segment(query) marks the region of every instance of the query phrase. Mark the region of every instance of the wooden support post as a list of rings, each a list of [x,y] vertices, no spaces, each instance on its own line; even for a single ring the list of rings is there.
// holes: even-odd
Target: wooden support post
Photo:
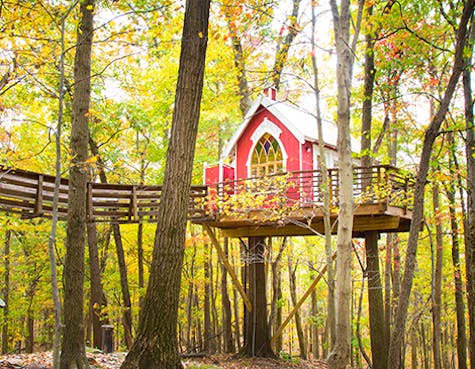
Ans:
[[[135,185],[133,185],[132,188],[131,198],[130,202],[129,215],[129,220],[131,220],[136,221],[138,218],[137,199],[137,190]]]
[[[44,177],[41,173],[38,177],[38,184],[35,202],[33,216],[38,216],[42,214],[43,210],[43,181]]]
[[[205,229],[217,251],[219,257],[221,261],[224,265],[232,280],[234,285],[237,289],[243,299],[244,303],[249,311],[252,311],[252,305],[245,291],[227,258],[225,253],[218,241],[213,231],[209,225],[203,224],[203,228]]]
[[[93,187],[91,182],[88,182],[87,185],[87,193],[86,218],[88,222],[93,221],[94,221],[93,204]]]
[[[271,344],[273,344],[276,339],[280,336],[287,325],[291,320],[300,308],[305,301],[310,295],[323,276],[327,272],[328,265],[326,264],[322,269],[309,287],[299,300],[293,309],[285,320],[277,330],[271,339]],[[333,261],[336,257],[336,252],[331,256]]]

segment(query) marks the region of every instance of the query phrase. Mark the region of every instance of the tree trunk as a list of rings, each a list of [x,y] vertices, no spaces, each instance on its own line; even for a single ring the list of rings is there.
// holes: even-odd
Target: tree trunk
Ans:
[[[351,261],[353,217],[353,180],[350,123],[351,65],[352,58],[349,44],[350,0],[341,0],[339,11],[335,0],[331,0],[331,4],[337,53],[337,83],[338,105],[337,114],[338,136],[337,144],[339,167],[339,207],[337,237],[336,304],[336,336],[335,343],[328,359],[329,369],[345,369],[350,360],[351,348],[351,318],[350,314],[351,300]]]
[[[327,318],[330,334],[330,346],[334,345],[336,332],[335,309],[335,286],[333,262],[332,235],[332,227],[330,213],[331,202],[329,189],[331,185],[329,179],[325,150],[325,142],[323,134],[323,126],[321,113],[320,98],[319,73],[317,62],[317,47],[315,39],[316,28],[317,26],[316,8],[317,3],[315,2],[312,7],[312,32],[311,36],[312,48],[312,64],[314,79],[314,84],[316,111],[316,119],[318,136],[319,156],[318,164],[320,169],[322,182],[321,187],[323,195],[323,217],[325,240],[325,249],[327,265],[327,282],[328,286],[327,307]]]
[[[274,62],[272,82],[277,91],[280,87],[281,78],[283,70],[287,62],[289,51],[292,44],[299,31],[298,19],[299,11],[301,0],[293,0],[292,14],[287,17],[290,22],[287,33],[286,33],[285,37],[281,37],[280,41],[277,46],[275,58]]]
[[[294,268],[292,260],[293,255],[289,253],[288,258],[289,285],[290,294],[293,306],[295,307],[297,303],[296,282],[296,267]],[[305,360],[307,359],[305,340],[303,331],[302,324],[301,316],[299,310],[295,314],[295,320],[298,340],[300,353],[300,357]]]
[[[473,95],[471,83],[472,79],[471,69],[473,53],[473,41],[475,38],[475,26],[472,18],[472,27],[470,37],[470,44],[466,49],[470,50],[465,62],[466,67],[463,76],[465,106],[466,140],[467,180],[467,196],[468,200],[464,231],[466,263],[466,276],[467,302],[469,322],[469,355],[471,368],[475,368],[475,269],[473,266],[475,263],[475,134],[473,104]]]
[[[234,346],[232,334],[232,318],[231,305],[228,292],[227,283],[227,272],[225,267],[223,263],[221,263],[221,297],[222,305],[223,333],[224,353],[230,353],[234,352]],[[229,240],[226,236],[223,242],[223,247],[226,257],[228,257]]]
[[[219,273],[213,269],[213,259],[212,255],[213,251],[213,248],[210,248],[210,257],[208,261],[209,268],[210,272],[211,291],[210,292],[211,299],[210,304],[211,316],[212,338],[210,344],[210,350],[214,353],[221,352],[221,335],[219,332],[219,316],[217,308],[217,299],[219,279]],[[215,274],[216,278],[213,278]]]
[[[142,307],[143,299],[142,292],[145,286],[144,269],[144,261],[143,238],[143,222],[139,221],[137,232],[137,253],[138,275],[138,285],[140,292],[139,303],[139,307]]]
[[[246,334],[245,345],[241,351],[242,355],[254,357],[274,357],[275,355],[271,348],[270,339],[270,332],[268,323],[267,310],[265,267],[264,265],[265,237],[249,237],[249,258],[247,262],[248,288],[247,292],[252,306],[252,311],[246,311]]]
[[[461,73],[464,67],[464,49],[466,44],[467,32],[467,26],[474,9],[475,0],[468,0],[465,4],[464,9],[458,29],[453,70],[444,95],[437,112],[426,131],[424,137],[423,146],[415,188],[414,195],[413,214],[410,228],[405,263],[404,273],[398,305],[396,310],[394,331],[391,336],[390,346],[388,360],[388,368],[393,369],[399,369],[401,365],[401,356],[402,344],[405,333],[405,328],[410,294],[415,270],[418,240],[421,222],[423,217],[424,193],[433,143],[439,132],[440,127],[444,119]]]
[[[391,233],[387,234],[386,249],[385,261],[384,280],[384,291],[385,293],[384,298],[385,322],[385,326],[384,330],[386,337],[390,337],[391,329],[392,308],[391,289],[392,260],[392,250],[394,242],[396,237]]]
[[[210,307],[211,301],[211,286],[212,280],[210,279],[209,256],[209,247],[207,243],[204,246],[204,294],[203,298],[204,298],[203,304],[204,304],[203,310],[204,318],[204,350],[206,353],[210,353],[213,351],[212,344],[213,337],[211,317],[211,311]]]
[[[87,230],[89,258],[90,280],[90,308],[92,324],[92,331],[93,335],[92,346],[95,348],[102,349],[102,330],[101,326],[109,322],[106,309],[107,305],[102,284],[102,274],[100,268],[98,250],[97,227],[95,223],[87,223]]]
[[[27,334],[25,342],[25,353],[33,353],[34,351],[34,319],[32,309],[32,307],[30,306],[27,313],[26,326],[27,324]]]
[[[66,251],[63,276],[64,280],[64,327],[60,365],[61,369],[81,369],[89,367],[85,353],[84,340],[84,316],[83,312],[84,290],[84,263],[86,223],[87,181],[88,132],[89,109],[91,93],[91,60],[93,29],[94,0],[85,0],[80,3],[81,19],[77,34],[77,41],[74,65],[74,73],[73,118],[71,132],[71,157],[69,181]]]
[[[178,351],[177,332],[177,324],[181,274],[183,263],[187,213],[189,201],[194,152],[199,118],[208,34],[209,0],[188,0],[186,6],[178,78],[170,139],[167,156],[162,194],[158,214],[159,221],[157,226],[149,281],[140,316],[136,339],[121,368],[126,369],[182,369]]]
[[[2,354],[5,354],[9,352],[9,306],[10,284],[10,253],[11,231],[10,229],[7,229],[5,233],[4,244],[4,285],[2,291],[2,298],[5,304],[3,311],[2,340]]]
[[[112,229],[116,248],[116,252],[119,269],[123,308],[122,309],[122,322],[127,348],[131,347],[133,342],[132,331],[132,314],[131,310],[132,308],[129,288],[127,266],[125,261],[125,257],[122,239],[119,224],[112,224]],[[91,152],[97,159],[98,163],[102,164],[102,162],[98,146],[91,136],[88,141]],[[99,177],[102,183],[108,183],[107,176],[104,170],[100,170]]]
[[[385,333],[384,300],[383,302],[382,286],[380,274],[378,240],[378,232],[369,232],[365,234],[366,250],[366,269],[368,284],[369,318],[370,326],[371,349],[373,369],[385,369],[387,364],[388,342],[388,337]]]
[[[443,255],[443,250],[442,221],[439,206],[439,189],[437,183],[434,183],[432,192],[433,198],[434,217],[436,225],[436,242],[435,265],[432,284],[432,316],[433,324],[432,347],[434,361],[433,366],[434,369],[442,369],[441,352],[441,342],[440,342],[442,333],[441,328],[441,315],[442,293],[442,277]]]
[[[122,295],[123,304],[122,309],[122,322],[124,330],[125,339],[127,348],[131,348],[133,343],[132,330],[132,314],[131,310],[132,308],[129,287],[128,279],[127,266],[125,261],[125,257],[123,245],[119,224],[113,224],[113,233],[116,247],[116,251],[119,269],[121,289]]]
[[[449,203],[450,223],[451,227],[452,249],[452,258],[455,289],[456,317],[457,333],[457,360],[459,369],[467,369],[467,345],[466,326],[465,309],[463,285],[459,246],[459,226],[457,221],[455,193],[455,181],[449,181],[446,192]],[[456,160],[456,155],[453,149],[449,166],[451,178],[457,178],[457,183],[461,182],[459,175],[458,166]],[[451,134],[450,147],[455,148],[453,141],[453,137]]]
[[[418,356],[417,351],[419,346],[418,341],[416,329],[417,328],[413,327],[410,332],[411,355],[411,369],[417,369],[418,367]]]
[[[317,293],[315,289],[311,292],[311,311],[312,315],[311,328],[311,350],[314,361],[320,358],[320,347],[319,335],[318,316],[319,312],[318,305]]]
[[[246,68],[243,48],[242,46],[242,42],[232,18],[233,16],[231,7],[224,6],[223,8],[230,32],[234,54],[234,65],[237,71],[237,76],[240,99],[240,108],[242,116],[244,117],[252,106],[251,93],[246,73]]]
[[[287,237],[284,237],[280,245],[277,255],[271,264],[272,278],[272,295],[271,310],[269,322],[273,335],[278,329],[282,323],[282,277],[281,266],[280,264],[283,251],[287,242]],[[279,353],[282,349],[282,335],[279,335],[274,341],[274,352]]]

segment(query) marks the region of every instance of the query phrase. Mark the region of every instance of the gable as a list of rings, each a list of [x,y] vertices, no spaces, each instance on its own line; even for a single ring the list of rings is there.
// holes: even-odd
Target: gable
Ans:
[[[285,102],[275,101],[261,95],[254,103],[246,115],[243,121],[229,141],[223,150],[222,159],[228,158],[234,151],[238,141],[246,130],[254,117],[264,109],[268,110],[273,115],[287,128],[298,141],[302,144],[307,141],[318,143],[318,135],[316,119],[314,115],[302,109]],[[338,132],[336,125],[333,122],[323,121],[323,132],[325,145],[336,149]],[[352,140],[353,151],[359,152],[359,142]],[[265,129],[273,129],[268,123],[263,124],[268,124],[261,129],[263,134]]]

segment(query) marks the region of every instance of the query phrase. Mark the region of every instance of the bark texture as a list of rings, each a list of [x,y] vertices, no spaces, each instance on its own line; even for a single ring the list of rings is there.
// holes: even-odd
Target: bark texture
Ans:
[[[475,269],[473,266],[475,263],[475,135],[473,105],[473,94],[471,85],[472,77],[471,71],[473,47],[473,42],[475,38],[475,29],[474,20],[472,19],[470,39],[470,54],[466,61],[466,66],[463,77],[464,85],[465,109],[465,116],[467,133],[466,144],[467,170],[467,183],[468,205],[467,214],[465,220],[465,243],[467,286],[467,303],[469,315],[469,355],[471,368],[475,368]]]
[[[102,349],[102,331],[101,326],[104,324],[108,324],[108,318],[106,312],[105,314],[107,304],[102,284],[102,276],[99,259],[98,249],[97,230],[95,223],[87,223],[87,229],[89,260],[90,286],[90,306],[92,325],[92,331],[93,335],[92,346],[95,348]]]
[[[5,304],[3,311],[2,338],[2,344],[1,353],[6,355],[9,351],[9,307],[10,285],[10,252],[11,234],[11,230],[7,229],[5,232],[4,241],[4,255],[3,253],[4,261],[4,271],[3,280],[4,284],[2,290],[2,298]]]
[[[369,317],[370,323],[371,350],[373,369],[383,369],[387,366],[388,343],[388,338],[385,333],[384,299],[383,299],[381,277],[379,262],[378,232],[369,232],[365,235],[366,247],[366,255],[367,269],[366,269],[368,284]]]
[[[208,34],[209,0],[188,0],[186,6],[179,69],[171,133],[167,156],[163,189],[158,216],[159,222],[157,226],[149,281],[140,316],[136,339],[123,364],[121,369],[169,369],[182,368],[177,344],[177,318],[186,229],[186,222],[194,154],[200,109]]]
[[[234,344],[232,334],[232,315],[231,304],[228,291],[227,284],[227,272],[225,266],[221,262],[221,283],[220,285],[222,305],[223,333],[223,348],[225,353],[232,353],[234,350]],[[226,257],[228,257],[229,242],[226,236],[223,241],[223,247]]]
[[[81,20],[77,33],[77,42],[74,66],[74,90],[72,110],[73,114],[70,149],[72,158],[70,162],[66,251],[63,276],[64,282],[64,328],[62,342],[62,351],[60,357],[60,369],[81,369],[89,367],[85,352],[84,339],[84,315],[83,311],[84,291],[84,262],[86,231],[87,172],[88,142],[89,133],[88,126],[91,91],[91,57],[92,49],[94,0],[85,0],[80,3]]]
[[[338,105],[337,114],[338,136],[337,145],[339,165],[339,207],[337,237],[336,300],[336,335],[334,345],[328,359],[329,369],[345,369],[350,360],[351,341],[351,320],[350,316],[351,298],[351,261],[353,217],[353,188],[352,157],[350,135],[350,106],[351,84],[351,71],[352,57],[349,45],[350,10],[350,0],[341,0],[339,10],[335,0],[331,0],[331,4],[337,53],[337,75]]]
[[[254,357],[274,357],[275,355],[271,347],[270,338],[270,331],[268,323],[267,312],[266,284],[264,259],[265,241],[265,237],[249,237],[249,258],[247,262],[247,266],[248,288],[247,293],[252,305],[252,311],[246,311],[246,334],[245,345],[241,351],[242,355]]]

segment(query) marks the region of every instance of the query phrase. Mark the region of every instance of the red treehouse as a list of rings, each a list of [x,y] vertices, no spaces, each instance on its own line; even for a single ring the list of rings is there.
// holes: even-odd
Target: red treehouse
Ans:
[[[329,186],[322,186],[316,117],[294,105],[276,100],[276,90],[268,88],[255,102],[225,148],[219,164],[205,167],[205,181],[212,199],[209,205],[213,218],[209,225],[223,229],[225,235],[232,237],[262,236],[306,235],[322,231],[322,188],[327,188],[330,193],[332,215],[336,220],[338,203],[338,185],[337,126],[331,122],[323,121],[324,153],[329,179]],[[413,182],[394,167],[378,165],[370,168],[361,168],[355,158],[354,179],[354,193],[356,202],[354,232],[356,234],[370,230],[387,231],[402,231],[408,229],[411,215],[408,206],[409,190]],[[359,143],[354,139],[352,145],[354,153],[359,151]],[[363,190],[362,182],[366,184]]]

